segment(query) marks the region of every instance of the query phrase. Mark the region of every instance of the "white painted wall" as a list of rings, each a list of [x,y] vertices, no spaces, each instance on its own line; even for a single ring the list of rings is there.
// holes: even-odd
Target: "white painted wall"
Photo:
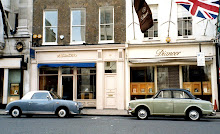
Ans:
[[[168,34],[168,23],[166,23],[169,19],[170,12],[171,2],[172,1],[173,7],[172,5],[172,10],[171,21],[175,23],[175,24],[171,23],[170,26],[170,32],[171,42],[175,43],[176,42],[197,41],[209,41],[213,39],[215,37],[216,33],[216,28],[215,24],[217,23],[217,19],[213,20],[207,20],[201,21],[204,19],[197,17],[192,16],[193,20],[193,34],[189,39],[183,40],[179,37],[177,35],[177,27],[178,29],[177,22],[177,5],[175,2],[175,0],[145,0],[148,4],[149,6],[154,5],[158,5],[158,36],[159,36],[157,40],[148,40],[144,39],[144,35],[140,30],[139,23],[137,15],[134,9],[134,22],[136,23],[134,29],[136,30],[133,30],[133,24],[132,26],[133,21],[132,16],[132,5],[131,1],[134,1],[132,0],[126,0],[126,26],[127,28],[126,33],[126,37],[127,43],[132,43],[130,44],[139,43],[137,44],[146,43],[165,43],[166,38]],[[206,25],[207,25],[206,33],[205,31]],[[134,37],[134,32],[135,34],[135,40]],[[207,24],[208,21],[208,26]]]

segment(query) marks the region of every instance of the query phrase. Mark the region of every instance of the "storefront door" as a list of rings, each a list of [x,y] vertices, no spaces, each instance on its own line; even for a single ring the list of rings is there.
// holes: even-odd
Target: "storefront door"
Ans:
[[[63,88],[62,92],[63,90],[62,96],[63,94],[62,98],[68,100],[73,100],[73,76],[63,76],[62,79],[62,90]]]
[[[3,89],[4,75],[4,69],[0,69],[0,104],[2,104],[3,94]]]
[[[116,86],[117,88],[116,79],[116,75],[105,75],[105,108],[116,108]]]
[[[158,89],[171,88],[180,88],[179,79],[179,66],[161,66],[163,67],[158,66],[157,69],[157,83]]]

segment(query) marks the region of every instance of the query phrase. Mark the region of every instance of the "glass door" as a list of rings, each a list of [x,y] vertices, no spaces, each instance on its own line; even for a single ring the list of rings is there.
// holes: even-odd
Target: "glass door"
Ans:
[[[73,100],[73,76],[62,76],[62,88],[63,93],[62,96],[63,94],[62,98],[66,100]]]

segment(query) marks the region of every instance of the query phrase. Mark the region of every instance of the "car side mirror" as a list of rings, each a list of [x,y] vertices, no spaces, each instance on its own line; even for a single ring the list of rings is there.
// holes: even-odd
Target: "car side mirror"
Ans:
[[[51,99],[48,95],[47,98],[48,100],[52,100]]]

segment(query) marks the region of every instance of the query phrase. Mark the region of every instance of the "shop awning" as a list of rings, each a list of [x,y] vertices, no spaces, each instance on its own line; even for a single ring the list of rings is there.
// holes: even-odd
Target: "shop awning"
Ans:
[[[179,58],[148,58],[150,59],[145,58],[141,59],[129,58],[129,62],[132,63],[161,63],[176,62],[195,62],[197,61],[197,57],[181,57]],[[213,58],[211,57],[205,57],[205,61],[208,62],[213,60]]]
[[[72,67],[95,67],[95,64],[97,63],[61,63],[57,64],[38,64],[38,68],[43,67],[59,67],[63,66]]]

